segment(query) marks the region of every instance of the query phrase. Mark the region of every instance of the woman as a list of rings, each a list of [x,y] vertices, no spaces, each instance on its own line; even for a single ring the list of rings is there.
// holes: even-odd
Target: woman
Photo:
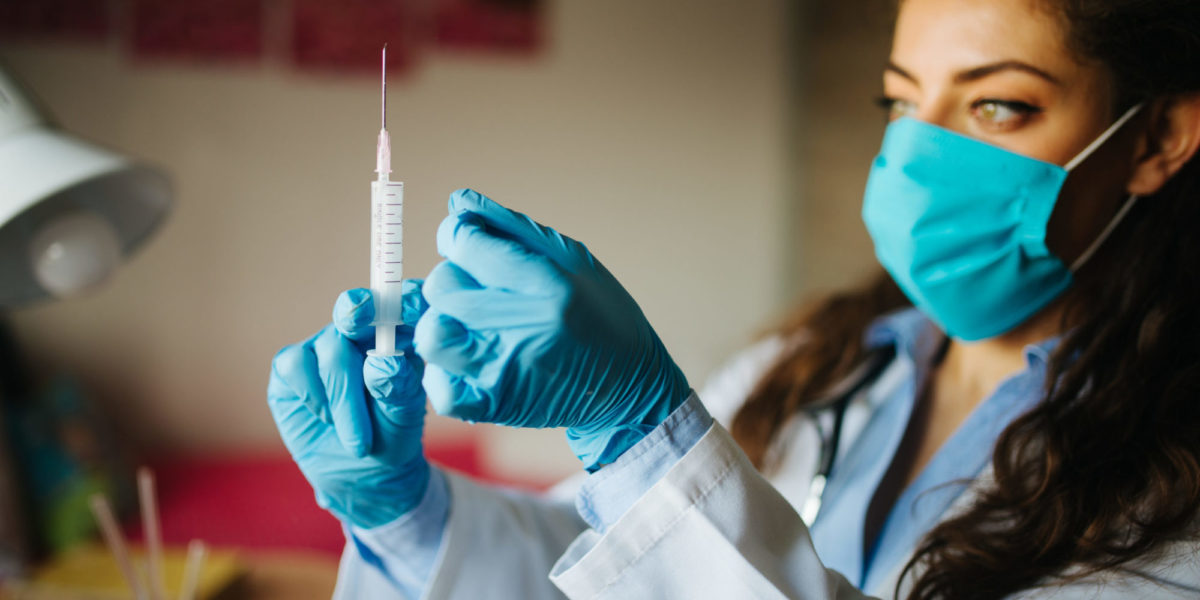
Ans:
[[[1191,343],[1200,332],[1200,238],[1185,230],[1200,221],[1200,6],[1192,0],[907,0],[901,3],[884,85],[891,120],[864,199],[864,218],[889,277],[819,305],[737,359],[695,395],[627,294],[583,246],[469,191],[456,192],[437,238],[444,261],[428,276],[422,293],[407,296],[417,356],[364,358],[372,312],[369,292],[355,289],[339,298],[332,324],[309,341],[282,350],[273,364],[269,401],[285,441],[325,506],[345,522],[351,535],[339,582],[340,597],[791,597],[806,598],[1195,597],[1200,593],[1197,518],[1200,499],[1200,361]],[[495,491],[428,467],[421,454],[422,388],[440,414],[525,427],[562,426],[587,472],[574,501]]]

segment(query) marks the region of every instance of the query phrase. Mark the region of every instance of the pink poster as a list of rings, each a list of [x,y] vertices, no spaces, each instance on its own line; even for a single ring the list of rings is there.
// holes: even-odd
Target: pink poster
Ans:
[[[264,43],[264,0],[131,0],[132,33],[131,48],[137,58],[176,58],[206,60],[233,60],[256,59],[262,56]]]
[[[92,41],[102,41],[111,30],[111,16],[110,5],[107,0],[0,0],[0,37],[74,39]]]
[[[306,69],[342,72],[373,72],[379,69],[380,51],[384,43],[388,43],[388,67],[391,72],[405,71],[412,65],[411,44],[414,23],[406,1],[399,0],[292,0],[292,56],[296,65]]]
[[[542,3],[538,0],[438,0],[435,18],[435,37],[438,45],[444,48],[475,50],[494,52],[529,52],[539,49],[543,42],[542,21]]]

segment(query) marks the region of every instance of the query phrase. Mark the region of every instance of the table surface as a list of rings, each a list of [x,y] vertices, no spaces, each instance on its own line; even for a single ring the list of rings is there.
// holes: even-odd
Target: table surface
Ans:
[[[246,575],[233,587],[218,596],[222,600],[304,600],[313,599],[328,600],[331,596],[335,585],[337,570],[337,561],[324,554],[307,552],[293,552],[279,551],[239,555],[239,561],[247,570]]]

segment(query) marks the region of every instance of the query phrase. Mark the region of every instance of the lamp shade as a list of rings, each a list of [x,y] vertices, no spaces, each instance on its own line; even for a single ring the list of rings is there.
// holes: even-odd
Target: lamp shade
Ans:
[[[136,250],[164,219],[172,204],[169,179],[160,170],[138,163],[108,149],[77,139],[54,127],[15,80],[0,68],[0,307],[14,307],[54,296],[64,296],[102,284],[115,265]]]

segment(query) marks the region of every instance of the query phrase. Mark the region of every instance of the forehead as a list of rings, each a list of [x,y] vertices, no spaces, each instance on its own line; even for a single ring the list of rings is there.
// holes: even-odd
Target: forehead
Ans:
[[[1061,21],[1044,6],[1042,0],[904,0],[900,6],[893,45],[892,60],[908,69],[961,69],[999,60],[1019,60],[1051,70],[1070,69],[1079,65],[1068,52]]]

